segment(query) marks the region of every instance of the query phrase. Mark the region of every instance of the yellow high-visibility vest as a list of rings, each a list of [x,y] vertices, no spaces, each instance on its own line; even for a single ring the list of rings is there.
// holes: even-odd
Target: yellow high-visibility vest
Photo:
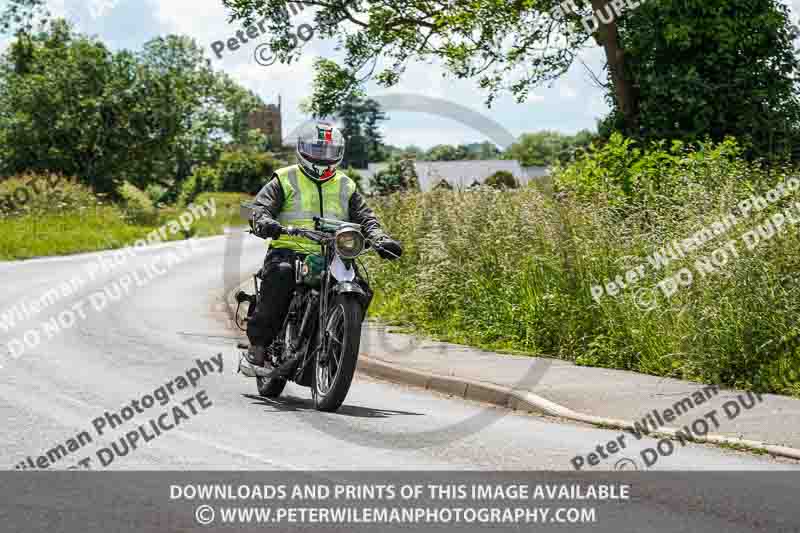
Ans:
[[[277,219],[284,226],[292,226],[297,228],[314,229],[313,217],[317,216],[349,222],[349,204],[351,196],[356,190],[355,182],[338,169],[333,177],[323,182],[317,182],[306,176],[298,165],[278,169],[276,173],[280,181],[284,195],[284,205]],[[272,240],[271,248],[291,249],[298,252],[317,254],[321,253],[321,246],[304,238],[282,235],[276,240]]]

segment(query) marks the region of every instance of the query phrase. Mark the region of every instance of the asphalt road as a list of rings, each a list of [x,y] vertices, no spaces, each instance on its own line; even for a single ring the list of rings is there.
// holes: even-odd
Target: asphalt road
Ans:
[[[36,300],[66,280],[80,280],[72,294],[63,294],[21,323],[0,328],[0,411],[6,423],[0,434],[0,458],[9,469],[30,456],[35,459],[58,443],[64,443],[85,429],[95,440],[48,466],[66,468],[125,433],[108,429],[99,437],[92,423],[106,411],[116,412],[196,365],[196,359],[207,360],[222,352],[224,372],[201,377],[193,391],[176,390],[175,401],[163,407],[158,404],[134,417],[141,424],[191,394],[204,390],[211,404],[174,428],[107,466],[116,469],[571,469],[570,459],[618,437],[616,432],[514,413],[403,386],[357,377],[344,406],[335,415],[313,411],[309,390],[290,383],[280,401],[268,401],[255,396],[255,383],[235,373],[235,332],[230,330],[223,304],[226,239],[214,238],[145,250],[118,262],[113,270],[102,272],[95,254],[0,264],[3,279],[0,318],[18,302]],[[753,470],[798,468],[796,464],[715,448],[696,445],[676,449],[672,455],[660,458],[654,468],[682,470]],[[240,268],[228,259],[227,277],[256,270],[264,251],[261,240],[246,238]],[[608,470],[626,456],[640,463],[639,450],[656,444],[645,439],[597,466]],[[109,296],[122,278],[135,271],[143,285],[132,284],[115,302]],[[61,322],[58,332],[40,327],[54,317]],[[148,264],[161,274],[148,281]],[[106,297],[89,298],[106,287]],[[370,342],[370,350],[380,351],[380,343]],[[82,301],[83,319],[75,309]],[[179,263],[168,265],[170,258],[181,258]],[[28,345],[20,352],[27,331]]]
[[[416,389],[357,377],[344,406],[334,415],[314,411],[308,389],[289,385],[280,401],[268,401],[255,396],[255,383],[235,373],[237,334],[230,329],[222,299],[225,292],[223,277],[240,278],[259,267],[264,249],[260,241],[247,237],[238,266],[239,250],[221,237],[143,250],[134,256],[117,255],[117,263],[105,263],[109,271],[103,272],[96,254],[0,264],[3,281],[0,297],[0,413],[5,423],[0,431],[0,456],[7,469],[22,468],[44,456],[49,469],[64,469],[81,464],[95,470],[531,470],[572,470],[571,459],[619,436],[617,432],[497,409]],[[662,526],[678,519],[691,531],[727,529],[731,531],[771,530],[783,517],[757,503],[744,520],[740,503],[685,516],[682,492],[659,492],[660,496],[635,508],[636,524],[651,524],[639,531],[679,530]],[[725,490],[763,492],[750,471],[798,469],[798,464],[693,444],[660,459],[653,469],[740,471],[724,482]],[[121,440],[128,431],[158,418],[163,412],[169,429],[126,451]],[[595,468],[609,470],[622,459],[628,469],[641,466],[640,449],[657,446],[654,440],[641,440]],[[105,412],[126,416],[124,408],[136,399],[141,412],[115,430],[105,427],[101,436],[96,425]],[[164,405],[146,406],[144,398],[169,383],[172,387]],[[117,442],[117,452],[101,460],[98,450]],[[196,387],[181,388],[178,377],[193,377]],[[48,452],[62,444],[68,453],[47,459]],[[216,354],[222,354],[222,373],[212,366]],[[206,376],[199,373],[197,359],[208,361]],[[10,323],[14,308],[28,318]],[[380,352],[380,342],[369,342],[369,350]],[[172,407],[179,406],[185,416],[176,416]],[[44,302],[36,310],[29,302]]]

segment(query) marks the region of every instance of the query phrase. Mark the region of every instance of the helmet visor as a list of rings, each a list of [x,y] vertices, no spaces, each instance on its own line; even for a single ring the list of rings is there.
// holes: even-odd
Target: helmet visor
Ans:
[[[298,143],[298,149],[303,156],[311,162],[323,165],[332,165],[338,163],[342,158],[344,150],[344,146],[338,144],[326,142],[308,142],[301,140]]]

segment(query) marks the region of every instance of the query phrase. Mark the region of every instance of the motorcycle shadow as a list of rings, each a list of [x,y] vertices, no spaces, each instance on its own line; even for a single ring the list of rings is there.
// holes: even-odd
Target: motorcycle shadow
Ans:
[[[309,398],[301,398],[290,395],[285,395],[275,399],[271,399],[251,394],[243,394],[242,396],[251,400],[254,400],[253,405],[259,405],[269,407],[281,412],[303,412],[308,411],[317,412],[314,406],[313,400]],[[423,413],[394,410],[378,409],[344,404],[333,414],[359,418],[371,418],[375,419],[388,418],[395,416],[423,416]]]

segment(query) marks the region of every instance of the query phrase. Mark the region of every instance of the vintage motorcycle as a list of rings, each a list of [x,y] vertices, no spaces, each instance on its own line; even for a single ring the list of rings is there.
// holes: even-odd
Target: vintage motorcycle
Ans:
[[[281,229],[284,234],[305,238],[321,246],[321,255],[309,254],[295,262],[295,288],[288,311],[279,334],[267,351],[265,368],[251,365],[242,352],[238,370],[248,377],[256,377],[259,395],[269,398],[278,398],[289,380],[311,389],[315,408],[322,411],[335,411],[341,406],[349,390],[356,368],[359,352],[362,321],[373,297],[369,282],[361,274],[367,268],[358,266],[358,258],[370,248],[379,247],[366,239],[357,224],[314,216],[315,230],[288,227]],[[255,310],[260,293],[258,276],[254,276],[255,293],[251,295],[241,291],[235,296],[239,305],[248,302],[247,318],[251,317]],[[254,234],[255,220],[259,213],[253,204],[243,203],[240,215],[250,223],[249,233]]]

